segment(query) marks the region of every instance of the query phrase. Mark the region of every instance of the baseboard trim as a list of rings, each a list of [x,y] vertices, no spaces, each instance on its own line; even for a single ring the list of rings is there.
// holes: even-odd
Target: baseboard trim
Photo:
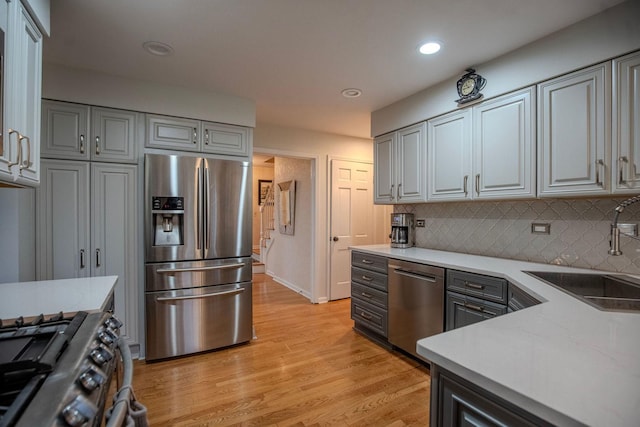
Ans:
[[[311,296],[309,292],[309,291],[301,289],[301,288],[290,282],[277,276],[271,272],[267,270],[267,274],[273,278],[273,280],[282,285],[305,297],[311,301]]]

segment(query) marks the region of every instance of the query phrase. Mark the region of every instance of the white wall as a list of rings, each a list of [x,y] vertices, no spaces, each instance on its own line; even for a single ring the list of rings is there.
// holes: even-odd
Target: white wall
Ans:
[[[371,162],[373,158],[373,145],[370,139],[358,138],[293,128],[284,127],[258,123],[254,133],[254,152],[275,154],[282,156],[313,159],[312,166],[313,180],[315,184],[314,201],[316,208],[313,213],[316,219],[312,233],[312,250],[305,252],[309,258],[305,265],[312,271],[313,288],[312,302],[328,301],[329,287],[327,272],[329,235],[328,220],[329,193],[328,188],[329,183],[328,160],[329,156]]]
[[[599,62],[627,53],[640,48],[640,1],[630,0],[619,5],[498,58],[476,66],[475,71],[487,79],[486,87],[482,92],[487,99]],[[377,136],[457,109],[455,101],[458,97],[456,89],[456,82],[462,74],[446,79],[441,83],[383,108],[372,113],[371,134]]]
[[[255,127],[255,102],[244,98],[175,86],[165,85],[72,68],[46,62],[43,66],[43,83],[42,88],[43,98],[82,103],[94,105],[205,120],[251,127]]]
[[[272,232],[273,243],[269,251],[267,265],[267,273],[277,281],[311,299],[312,295],[312,267],[314,263],[310,256],[312,244],[312,221],[313,217],[312,206],[313,189],[312,184],[312,161],[308,159],[299,159],[276,157],[274,168],[275,208],[275,226],[276,230]],[[294,235],[283,234],[278,230],[281,219],[279,206],[281,195],[277,184],[285,182],[295,180]]]

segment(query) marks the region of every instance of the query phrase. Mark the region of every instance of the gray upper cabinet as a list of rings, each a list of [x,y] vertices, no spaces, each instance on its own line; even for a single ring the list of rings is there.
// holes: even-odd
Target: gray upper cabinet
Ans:
[[[92,107],[85,105],[56,101],[42,100],[42,141],[41,156],[47,158],[86,160],[125,163],[137,163],[137,151],[136,134],[141,114],[131,111],[98,107]]]
[[[251,155],[249,142],[251,139],[249,128],[210,122],[203,122],[202,125],[204,135],[203,146],[202,148],[204,153],[223,154],[237,156],[247,156]]]
[[[611,63],[607,62],[541,83],[538,87],[538,168],[539,196],[553,197],[568,196],[592,196],[609,194],[611,187],[609,168],[611,164],[610,157],[610,123],[609,118],[611,99]]]
[[[613,105],[612,155],[613,193],[637,193],[640,186],[640,51],[613,61],[613,72],[615,84],[615,89]]]
[[[167,116],[147,114],[146,125],[147,135],[145,147],[183,151],[201,152],[213,154],[247,157],[251,155],[251,145],[252,137],[250,128],[238,126]]]
[[[426,170],[427,156],[426,123],[422,122],[395,132],[378,137],[374,141],[374,202],[378,204],[411,203],[427,202],[427,185]]]
[[[202,150],[201,135],[201,126],[200,121],[188,119],[148,114],[146,116],[146,130],[147,136],[145,146],[149,148],[155,148],[199,152]]]

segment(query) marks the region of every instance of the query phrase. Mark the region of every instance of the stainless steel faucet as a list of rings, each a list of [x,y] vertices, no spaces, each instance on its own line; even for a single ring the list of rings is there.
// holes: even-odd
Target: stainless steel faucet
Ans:
[[[620,249],[620,230],[618,227],[618,220],[620,213],[622,213],[625,208],[630,205],[640,201],[640,195],[633,197],[628,199],[620,203],[614,210],[615,212],[613,221],[611,225],[610,250],[608,251],[609,255],[618,256],[622,254],[622,252]]]

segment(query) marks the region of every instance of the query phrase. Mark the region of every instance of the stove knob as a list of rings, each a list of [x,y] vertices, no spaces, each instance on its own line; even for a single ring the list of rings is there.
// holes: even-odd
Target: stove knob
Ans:
[[[90,367],[83,372],[78,379],[78,381],[86,391],[91,392],[106,382],[106,375],[102,371],[97,368]]]
[[[62,417],[67,424],[72,427],[81,426],[83,425],[96,416],[98,409],[93,403],[84,397],[79,395],[62,410]]]
[[[104,344],[111,348],[113,348],[117,342],[118,338],[117,334],[110,329],[102,329],[97,333],[97,338]]]
[[[90,351],[90,356],[93,361],[100,366],[104,364],[113,359],[114,355],[109,349],[102,344],[99,345],[99,346]]]
[[[108,328],[115,331],[119,330],[122,327],[123,323],[116,317],[112,315],[111,317],[106,320],[105,319],[104,326]]]

